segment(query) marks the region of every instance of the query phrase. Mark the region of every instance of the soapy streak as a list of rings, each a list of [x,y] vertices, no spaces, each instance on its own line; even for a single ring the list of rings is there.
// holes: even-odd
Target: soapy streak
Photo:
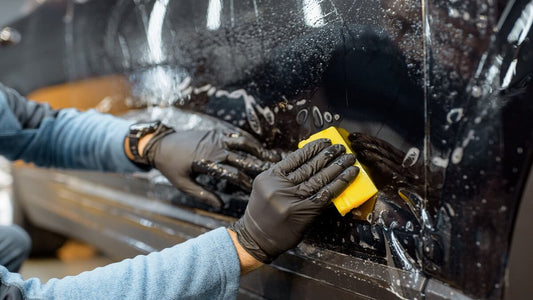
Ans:
[[[181,98],[185,99],[192,94],[197,95],[205,92],[209,96],[223,97],[224,96],[233,99],[238,99],[242,98],[244,103],[246,116],[248,123],[253,131],[258,135],[262,134],[261,122],[258,113],[266,120],[269,125],[275,125],[275,114],[268,105],[264,107],[258,104],[253,96],[247,93],[247,91],[243,89],[239,89],[232,91],[218,89],[210,84],[207,84],[197,88],[191,86],[192,79],[188,75],[180,84],[178,88],[181,94]],[[332,115],[328,112],[324,112],[324,117],[328,123],[339,120],[340,116],[338,114]],[[323,117],[318,107],[314,106],[313,108],[314,112],[320,114],[318,121],[321,125],[323,122]],[[308,102],[305,98],[296,102],[298,106],[306,104]],[[292,105],[288,104],[287,108],[292,110]]]

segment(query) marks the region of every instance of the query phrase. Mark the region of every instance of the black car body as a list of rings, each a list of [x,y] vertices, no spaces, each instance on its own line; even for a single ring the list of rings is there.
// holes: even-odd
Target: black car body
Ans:
[[[419,1],[316,1],[128,0],[49,1],[27,16],[9,25],[21,35],[20,42],[0,48],[0,81],[36,98],[46,87],[76,85],[97,78],[115,78],[117,90],[126,87],[128,94],[116,102],[105,97],[98,107],[128,106],[124,117],[137,120],[161,119],[179,129],[212,128],[226,122],[254,134],[266,147],[294,150],[299,140],[329,126],[339,126],[358,134],[355,150],[381,192],[365,206],[342,217],[333,209],[327,210],[298,247],[281,256],[274,263],[241,278],[241,298],[369,299],[514,298],[527,288],[527,268],[531,266],[530,220],[532,189],[531,169],[533,134],[533,53],[532,38],[533,2],[476,0],[460,1],[425,0]],[[156,172],[129,176],[39,169],[19,165],[14,168],[15,191],[27,217],[39,226],[85,240],[117,258],[158,250],[220,226],[226,226],[243,213],[248,196],[225,182],[204,178],[197,179],[217,191],[227,205],[220,211],[214,211],[172,187]],[[75,92],[68,104],[87,106],[76,102]]]

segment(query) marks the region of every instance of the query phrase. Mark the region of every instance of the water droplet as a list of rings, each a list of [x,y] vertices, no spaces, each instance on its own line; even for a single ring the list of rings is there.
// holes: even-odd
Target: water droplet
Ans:
[[[468,177],[465,173],[462,177],[463,179],[467,179]]]
[[[464,112],[463,108],[452,108],[447,115],[447,122],[451,124],[452,123],[460,121],[463,116]]]
[[[414,165],[415,165],[419,157],[420,152],[421,151],[417,148],[414,147],[409,149],[403,160],[402,165],[404,168],[406,167],[410,167]]]
[[[269,125],[274,125],[275,121],[275,116],[273,112],[271,111],[269,107],[262,109],[262,111],[261,111],[263,116]]]
[[[248,122],[250,126],[255,133],[260,134],[262,133],[262,130],[259,119],[253,107],[249,106],[245,108],[247,109],[246,110]]]
[[[482,120],[481,117],[476,117],[474,121],[476,124],[479,124],[481,121]]]
[[[454,8],[450,8],[448,12],[448,13],[450,17],[455,18],[459,17],[459,15],[460,15],[458,10]]]
[[[314,106],[312,108],[312,114],[314,122],[315,127],[320,128],[322,128],[324,124],[323,120],[322,115],[318,107]]]
[[[339,114],[335,114],[333,117],[335,121],[341,120],[339,119],[341,118]]]
[[[505,212],[507,209],[508,208],[504,205],[500,207],[499,211],[501,212]]]
[[[413,231],[414,229],[413,223],[411,221],[407,221],[406,226],[406,230],[409,231]]]
[[[457,164],[461,162],[463,155],[464,150],[463,149],[462,147],[458,147],[453,151],[451,159],[453,164]]]
[[[372,215],[370,212],[367,216],[366,221],[367,219],[367,222],[371,223],[372,221]]]
[[[486,202],[488,201],[484,198],[480,201],[484,204],[488,203]]]
[[[519,147],[518,147],[516,151],[517,151],[518,154],[522,154],[523,152],[523,148]]]
[[[488,21],[486,16],[482,15],[479,15],[476,24],[479,29],[485,29],[487,27]]]
[[[324,119],[327,123],[331,123],[333,119],[333,117],[331,113],[329,112],[324,112],[324,116],[323,114]]]
[[[482,94],[482,89],[478,86],[473,86],[472,89],[471,93],[473,97],[477,98],[481,96]]]
[[[448,159],[444,159],[440,157],[433,157],[431,161],[434,165],[439,167],[446,168],[448,165],[449,161]]]
[[[303,109],[299,111],[296,117],[296,122],[301,125],[305,123],[307,120],[308,115],[308,111],[307,109]]]
[[[477,262],[476,265],[478,268],[481,268],[482,266],[483,265],[479,262]]]
[[[446,207],[448,211],[450,216],[453,217],[455,216],[455,211],[452,206],[448,203],[446,203]]]
[[[212,96],[214,93],[215,95],[216,89],[215,87],[211,87],[207,92],[208,97],[209,96]]]

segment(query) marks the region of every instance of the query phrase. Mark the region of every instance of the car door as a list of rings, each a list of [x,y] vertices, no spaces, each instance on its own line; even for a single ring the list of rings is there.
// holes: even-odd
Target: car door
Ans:
[[[458,298],[502,298],[514,220],[531,163],[532,105],[530,23],[532,5],[526,1],[324,1],[111,1],[96,0],[90,1],[52,1],[11,26],[22,33],[22,43],[1,50],[2,81],[37,99],[52,101],[50,87],[73,91],[62,94],[67,105],[95,106],[133,120],[161,119],[179,130],[233,125],[251,133],[268,147],[292,151],[300,140],[332,125],[351,131],[354,150],[379,189],[377,196],[342,218],[334,209],[327,209],[312,228],[303,243],[261,270],[245,276],[241,282],[241,297],[290,298]],[[227,205],[217,212],[172,187],[158,172],[125,176],[19,169],[17,174],[48,192],[48,199],[60,199],[72,210],[85,213],[71,215],[53,206],[29,209],[43,225],[82,236],[117,256],[154,251],[233,221],[243,213],[248,195],[224,181],[202,176],[196,180],[216,191]],[[88,94],[77,88],[93,82],[109,87],[89,101],[73,95]],[[43,220],[49,214],[60,216],[57,221]],[[24,195],[30,204],[38,201],[35,196]],[[39,184],[46,176],[49,184]]]

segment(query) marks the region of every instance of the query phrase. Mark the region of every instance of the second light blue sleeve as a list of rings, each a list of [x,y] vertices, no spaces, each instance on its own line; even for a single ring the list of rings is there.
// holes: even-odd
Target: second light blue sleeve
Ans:
[[[156,300],[173,299],[235,299],[239,288],[240,272],[240,263],[232,241],[226,228],[219,228],[183,243],[159,252],[155,252],[145,256],[139,256],[116,263],[74,276],[66,277],[62,279],[53,279],[44,284],[35,278],[24,281],[19,274],[9,272],[4,268],[0,266],[0,293],[2,288],[13,293],[21,293],[22,299],[68,299],[72,300],[105,299],[152,299]]]
[[[99,113],[93,110],[85,112],[80,112],[74,109],[62,109],[55,117],[49,116],[42,119],[38,128],[23,128],[8,104],[4,94],[0,92],[0,154],[11,160],[21,159],[27,162],[32,162],[39,166],[75,169],[84,169],[117,172],[123,173],[140,171],[144,171],[129,160],[124,152],[124,139],[132,122],[109,115]],[[28,101],[17,94],[17,101]]]

